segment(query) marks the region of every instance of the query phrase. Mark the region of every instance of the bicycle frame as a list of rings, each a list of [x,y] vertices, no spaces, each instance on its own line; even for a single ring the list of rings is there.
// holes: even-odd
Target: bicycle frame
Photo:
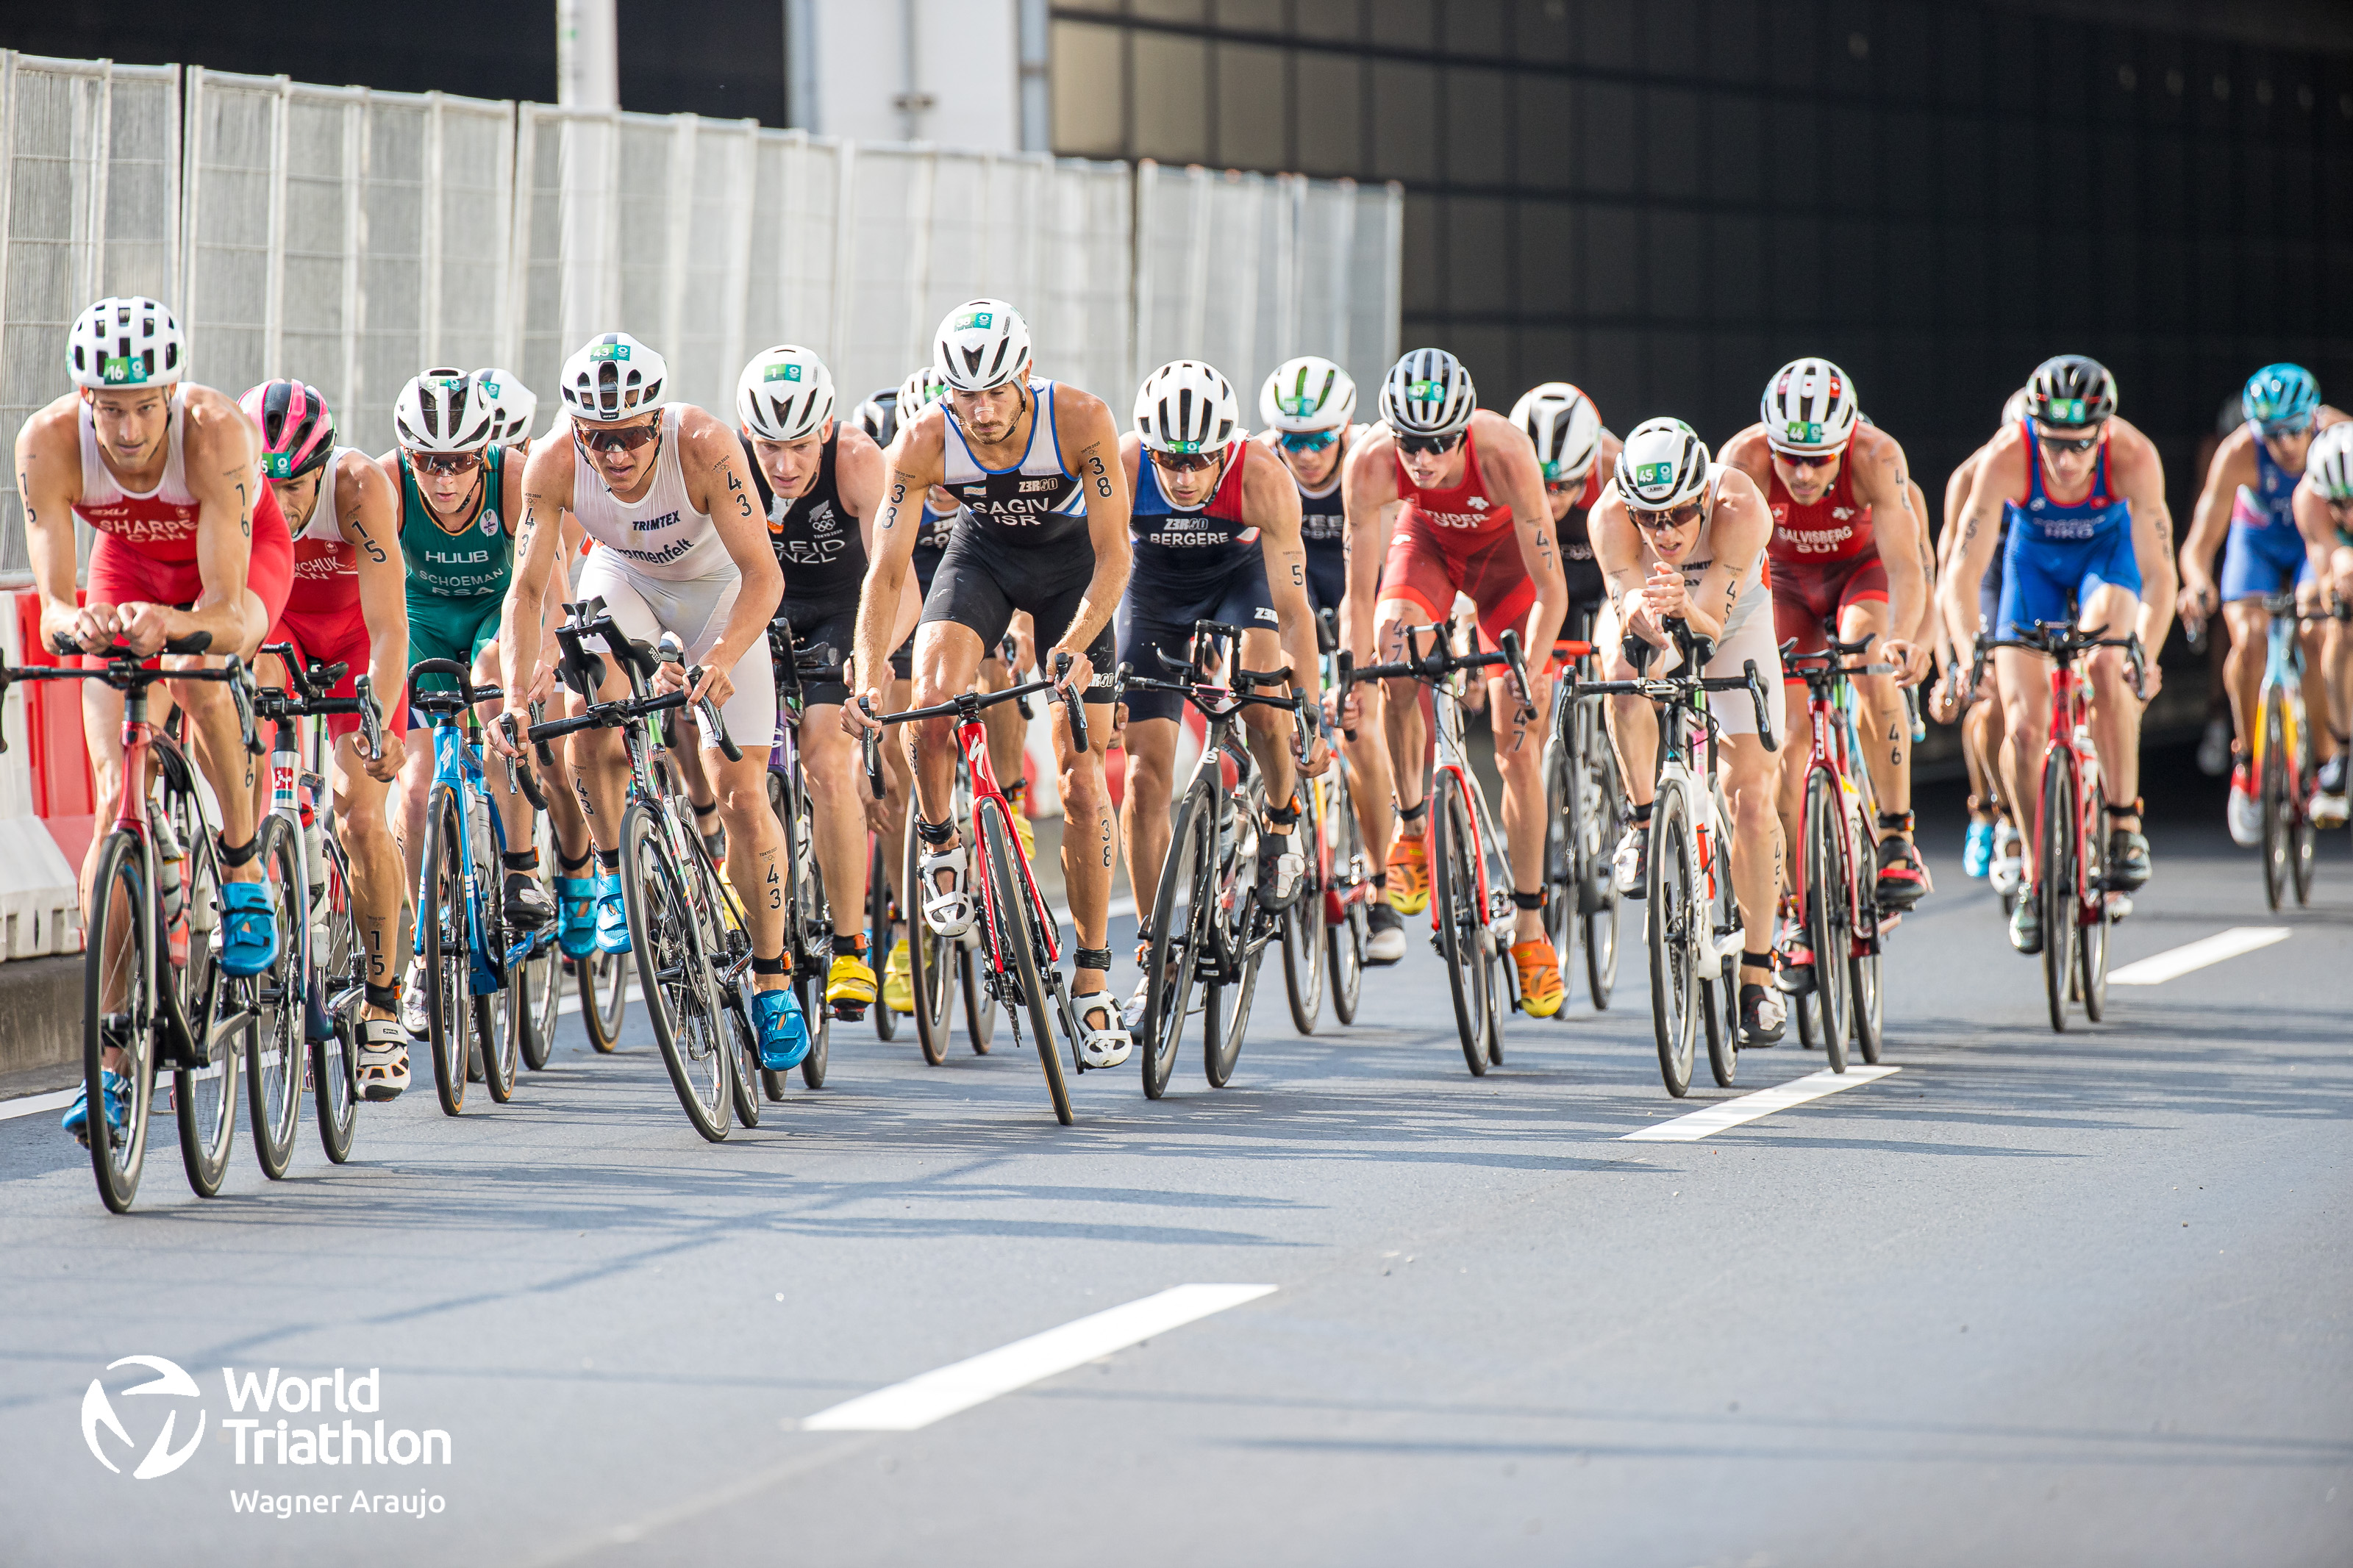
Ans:
[[[1439,774],[1453,776],[1472,804],[1472,862],[1476,869],[1476,895],[1489,936],[1500,952],[1509,948],[1516,913],[1510,899],[1513,876],[1491,808],[1469,763],[1465,734],[1467,722],[1461,702],[1464,668],[1424,678],[1431,687],[1434,747],[1431,784],[1422,794],[1426,802],[1434,796]],[[1432,656],[1445,649],[1448,626],[1435,624],[1422,627],[1402,626],[1409,665],[1425,662],[1418,634],[1430,634]],[[1517,965],[1505,965],[1514,1006],[1519,1001]],[[1438,930],[1437,902],[1431,904],[1431,930]],[[1507,655],[1487,656],[1491,662],[1503,662]]]
[[[1848,666],[1843,659],[1862,655],[1873,639],[1870,636],[1855,643],[1841,643],[1832,636],[1829,649],[1810,655],[1784,655],[1784,670],[1805,680],[1810,742],[1808,779],[1827,773],[1836,799],[1840,801],[1839,851],[1845,875],[1852,936],[1851,952],[1839,957],[1865,957],[1880,952],[1879,939],[1900,920],[1900,915],[1880,915],[1875,896],[1866,896],[1864,879],[1853,874],[1867,847],[1869,813],[1861,810],[1867,796],[1868,776],[1858,768],[1852,676],[1893,673],[1894,665]],[[1806,888],[1803,857],[1792,851],[1788,859],[1790,892],[1802,909]]]
[[[2300,631],[2302,618],[2296,614],[2293,595],[2274,595],[2265,601],[2269,614],[2266,658],[2261,689],[2263,697],[2275,686],[2283,692],[2283,763],[2287,772],[2291,805],[2301,813],[2306,782],[2302,776],[2302,732],[2307,719],[2303,703],[2304,660]],[[2266,759],[2267,725],[2253,721],[2251,757],[2254,775],[2260,780]]]

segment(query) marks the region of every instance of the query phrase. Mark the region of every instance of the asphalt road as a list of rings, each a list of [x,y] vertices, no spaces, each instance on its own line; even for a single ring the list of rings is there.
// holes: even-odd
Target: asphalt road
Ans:
[[[2309,912],[2266,914],[2253,861],[2199,822],[2159,824],[2157,880],[2115,940],[2118,965],[2237,926],[2288,926],[2288,939],[2113,1000],[2110,1024],[2054,1037],[2032,963],[2007,952],[1997,906],[1937,844],[1940,891],[1903,926],[1887,964],[1891,1076],[1690,1142],[1625,1142],[1625,1134],[1820,1068],[1793,1044],[1743,1058],[1740,1088],[1670,1102],[1658,1081],[1635,942],[1609,1014],[1575,993],[1564,1021],[1514,1020],[1505,1066],[1479,1081],[1463,1071],[1436,961],[1424,945],[1368,981],[1364,1026],[1296,1037],[1272,967],[1237,1081],[1213,1092],[1189,1059],[1163,1103],[1145,1102],[1131,1068],[1078,1084],[1079,1126],[1058,1129],[1026,1051],[923,1066],[913,1045],[839,1029],[831,1082],[718,1147],[691,1134],[633,1011],[630,1050],[594,1058],[575,1033],[512,1104],[443,1118],[427,1084],[365,1116],[355,1162],[333,1170],[311,1143],[274,1185],[245,1157],[218,1201],[193,1199],[164,1149],[130,1219],[107,1217],[53,1111],[0,1121],[0,1558],[30,1564],[138,1552],[201,1563],[1320,1563],[2340,1564],[2353,1559],[2353,1282],[2347,1122],[2353,1068],[2353,858],[2337,836]],[[1075,1321],[1189,1283],[1276,1289],[909,1431],[807,1430],[805,1417]],[[328,1413],[329,1425],[448,1433],[448,1464],[237,1465],[230,1402],[223,1373],[375,1380],[375,1413]],[[167,1407],[200,1450],[172,1475],[131,1479]],[[126,1398],[138,1353],[192,1373],[197,1398]],[[111,1475],[80,1439],[91,1380],[101,1377],[130,1440],[96,1429]],[[325,1499],[325,1516],[242,1511],[280,1496]]]

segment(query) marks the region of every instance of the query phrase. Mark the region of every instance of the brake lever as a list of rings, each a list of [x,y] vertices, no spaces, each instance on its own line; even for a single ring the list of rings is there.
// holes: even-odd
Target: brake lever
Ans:
[[[1056,691],[1065,706],[1072,744],[1077,752],[1083,752],[1091,749],[1087,725],[1081,696],[1065,685],[1058,685]],[[1071,656],[1067,652],[1058,652],[1055,657],[1055,679],[1059,682],[1064,680],[1071,663]]]
[[[364,754],[368,761],[381,760],[384,733],[381,710],[374,692],[371,676],[362,674],[354,679],[354,690],[360,704],[361,744]]]
[[[742,752],[726,727],[723,716],[714,703],[706,696],[693,700],[693,707],[708,724],[718,748],[728,762],[733,763],[742,761]],[[704,672],[702,666],[694,666],[688,669],[688,691],[700,683]]]
[[[881,757],[880,738],[881,732],[878,729],[861,728],[860,741],[865,770],[871,795],[877,802],[885,798]],[[857,700],[860,710],[870,719],[876,717],[870,699],[860,695]]]
[[[1767,752],[1778,752],[1778,742],[1770,727],[1762,682],[1755,660],[1744,660],[1744,674],[1754,706],[1758,735]]]

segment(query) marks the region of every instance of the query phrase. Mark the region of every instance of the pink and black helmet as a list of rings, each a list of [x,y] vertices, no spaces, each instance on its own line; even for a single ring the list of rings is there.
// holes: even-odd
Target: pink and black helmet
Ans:
[[[317,389],[298,381],[281,379],[267,382],[246,392],[239,405],[259,427],[265,444],[260,467],[264,478],[280,480],[298,478],[327,464],[334,450],[335,436],[332,420],[322,395]]]

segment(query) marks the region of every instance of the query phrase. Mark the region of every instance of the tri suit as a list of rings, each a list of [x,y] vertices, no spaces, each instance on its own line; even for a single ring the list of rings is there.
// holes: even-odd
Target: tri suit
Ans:
[[[291,591],[284,609],[269,631],[265,642],[292,644],[302,667],[343,661],[349,668],[328,695],[343,699],[356,695],[356,681],[366,673],[372,641],[361,605],[358,567],[359,547],[344,540],[336,506],[336,479],[346,458],[374,462],[355,448],[337,447],[321,475],[316,503],[306,525],[292,536],[293,567]],[[406,691],[376,692],[386,730],[396,732],[406,727]],[[361,727],[356,714],[335,714],[326,719],[329,735],[338,738]]]
[[[1825,622],[1836,623],[1849,605],[1865,602],[1887,603],[1890,595],[1884,566],[1875,542],[1872,510],[1853,491],[1852,446],[1841,454],[1837,476],[1824,494],[1810,506],[1797,503],[1774,467],[1769,471],[1766,496],[1774,523],[1767,552],[1777,637],[1784,645],[1795,638],[1798,655],[1819,653],[1827,647]]]
[[[1410,602],[1435,624],[1447,620],[1458,592],[1474,601],[1482,645],[1492,648],[1504,628],[1522,629],[1536,593],[1520,550],[1510,506],[1490,500],[1481,477],[1474,433],[1466,429],[1462,438],[1463,477],[1451,489],[1418,488],[1400,458],[1395,458],[1397,493],[1402,500],[1383,566],[1379,598]]]
[[[1149,451],[1140,453],[1132,521],[1135,564],[1116,616],[1119,659],[1142,676],[1165,680],[1170,674],[1155,651],[1182,661],[1189,658],[1195,624],[1204,619],[1239,627],[1275,629],[1279,622],[1269,592],[1259,531],[1242,521],[1247,447],[1239,444],[1226,447],[1225,470],[1212,495],[1199,507],[1181,510],[1164,493]],[[1183,703],[1175,693],[1140,689],[1124,697],[1130,721],[1177,718]]]
[[[2112,491],[2109,473],[2110,438],[2103,432],[2091,489],[2084,500],[2062,505],[2048,496],[2042,486],[2042,468],[2031,423],[2021,420],[2030,476],[2026,494],[2004,504],[2003,581],[1995,622],[1995,637],[2010,639],[2040,622],[2071,622],[2101,585],[2113,583],[2138,596],[2143,587],[2135,552],[2129,502]]]
[[[837,484],[837,458],[841,425],[836,420],[833,435],[821,445],[818,471],[806,494],[788,501],[776,496],[748,439],[744,441],[744,453],[784,580],[784,595],[776,615],[790,623],[796,650],[826,646],[835,651],[829,664],[839,665],[853,650],[860,598],[868,562],[860,520],[843,505]],[[805,683],[802,699],[807,705],[839,704],[849,700],[846,682],[838,679]]]
[[[454,531],[441,523],[423,497],[406,451],[398,455],[402,507],[398,537],[406,574],[406,600],[409,626],[408,662],[411,668],[426,659],[448,659],[471,667],[482,649],[496,639],[513,565],[513,529],[501,511],[504,464],[512,449],[493,445],[483,453],[472,504]],[[453,689],[447,676],[424,677],[422,689]]]
[[[2310,562],[2304,540],[2294,519],[2292,499],[2299,479],[2278,466],[2258,433],[2251,427],[2258,472],[2256,487],[2240,486],[2236,492],[2224,550],[2220,583],[2220,595],[2224,603],[2261,597],[2307,583],[2310,577]]]

